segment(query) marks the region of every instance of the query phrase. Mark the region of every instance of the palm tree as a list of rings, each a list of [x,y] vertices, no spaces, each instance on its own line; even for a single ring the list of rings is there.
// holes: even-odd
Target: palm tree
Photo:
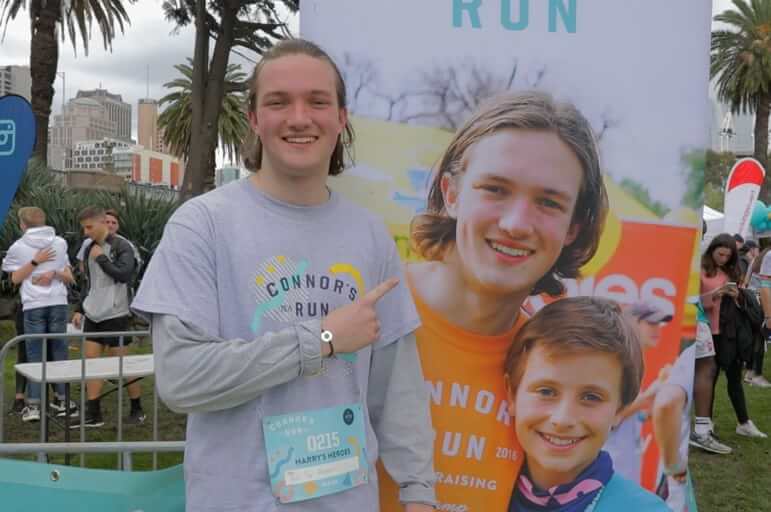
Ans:
[[[754,156],[766,169],[768,162],[768,131],[771,102],[771,0],[733,0],[734,9],[727,10],[715,16],[714,21],[728,25],[725,29],[712,31],[711,44],[711,61],[710,72],[711,78],[716,79],[718,100],[730,105],[733,112],[755,113],[754,142]]]
[[[169,89],[176,89],[159,100],[161,105],[169,104],[159,117],[158,124],[163,133],[163,139],[172,153],[184,160],[188,160],[190,153],[192,118],[192,97],[193,63],[189,57],[186,64],[179,64],[174,67],[182,75],[163,86]],[[218,119],[218,142],[230,160],[237,160],[240,156],[240,145],[249,130],[247,118],[244,111],[245,101],[243,92],[228,92],[223,95],[221,114]],[[241,70],[240,65],[228,64],[225,76],[226,91],[245,89],[246,74]],[[209,168],[213,171],[214,153],[209,156],[212,164]],[[212,182],[213,176],[209,175],[206,180]]]
[[[31,88],[31,101],[36,120],[36,142],[34,153],[43,162],[47,162],[48,129],[54,92],[53,85],[57,74],[59,50],[57,35],[61,33],[62,39],[69,37],[74,49],[77,49],[77,39],[80,35],[86,56],[92,27],[95,22],[101,33],[105,49],[111,50],[111,44],[115,37],[117,27],[123,33],[125,24],[130,22],[124,7],[124,0],[38,0],[30,0],[28,11],[31,23],[31,50],[30,54]],[[10,21],[15,19],[19,12],[27,8],[27,0],[0,0],[0,25],[6,27]],[[125,0],[130,4],[138,0]]]

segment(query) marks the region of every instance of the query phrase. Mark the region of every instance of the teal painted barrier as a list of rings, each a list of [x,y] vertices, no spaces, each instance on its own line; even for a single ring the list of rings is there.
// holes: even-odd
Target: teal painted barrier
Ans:
[[[42,511],[71,512],[101,511],[108,512],[185,512],[185,491],[183,470],[181,465],[158,471],[122,471],[89,469],[0,458],[0,509],[4,512],[19,512]]]

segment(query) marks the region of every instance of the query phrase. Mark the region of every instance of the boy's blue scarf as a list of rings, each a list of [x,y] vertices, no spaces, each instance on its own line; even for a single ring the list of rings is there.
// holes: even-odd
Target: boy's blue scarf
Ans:
[[[596,460],[578,476],[575,481],[553,487],[547,490],[541,490],[530,479],[526,466],[519,477],[509,508],[509,512],[544,512],[549,511],[572,512],[583,512],[594,500],[611,478],[613,474],[613,467],[611,458],[607,452],[601,451]]]

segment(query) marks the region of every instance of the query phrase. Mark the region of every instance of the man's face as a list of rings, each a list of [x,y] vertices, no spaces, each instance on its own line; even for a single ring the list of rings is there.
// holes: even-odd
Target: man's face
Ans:
[[[99,218],[84,219],[81,223],[85,236],[99,243],[103,242],[109,233],[109,231],[104,217]]]
[[[649,349],[657,346],[661,338],[663,327],[663,323],[659,322],[652,322],[645,320],[640,320],[638,323],[638,330],[640,337],[641,344],[644,349]]]
[[[546,488],[571,482],[594,461],[605,442],[612,427],[619,422],[618,414],[621,404],[622,368],[616,355],[598,352],[582,352],[555,356],[536,346],[529,355],[523,375],[515,391],[510,390],[510,413],[515,419],[515,431],[526,455],[528,468],[534,481],[539,487]]]
[[[337,141],[346,123],[347,117],[345,109],[338,104],[334,70],[328,62],[304,55],[291,55],[266,62],[258,77],[256,105],[256,111],[249,114],[251,127],[259,137],[262,145],[262,167],[278,174],[291,177],[324,176],[328,175],[330,159]]]
[[[445,176],[441,184],[448,213],[457,220],[456,247],[463,275],[468,286],[497,294],[529,293],[537,281],[551,269],[564,247],[574,241],[580,227],[570,225],[583,178],[582,166],[570,148],[553,132],[512,129],[497,132],[483,138],[466,152],[466,170],[455,177]]]
[[[119,229],[119,224],[117,218],[111,215],[107,214],[105,216],[105,223],[107,227],[110,234],[116,234]]]

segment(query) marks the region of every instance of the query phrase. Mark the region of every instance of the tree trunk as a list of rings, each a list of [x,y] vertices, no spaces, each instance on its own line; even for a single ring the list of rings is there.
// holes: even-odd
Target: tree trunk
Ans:
[[[240,4],[239,0],[226,0],[225,7],[221,14],[220,31],[216,40],[211,63],[208,58],[209,42],[209,27],[205,26],[206,10],[204,0],[198,0],[196,12],[196,43],[193,64],[193,75],[191,101],[192,109],[191,141],[188,165],[183,185],[182,198],[187,199],[213,188],[216,163],[215,155],[219,140],[218,122],[222,107],[222,99],[225,93],[224,83],[229,57],[235,38],[235,29]]]
[[[207,167],[203,170],[201,183],[202,193],[214,187],[214,176],[216,168],[216,151],[219,141],[219,119],[222,109],[222,99],[225,94],[225,77],[231,51],[235,37],[235,29],[240,4],[239,0],[227,0],[221,14],[220,31],[215,44],[208,76],[206,92],[204,102],[204,122],[200,125],[202,150],[207,157],[206,161]]]
[[[58,63],[58,46],[56,25],[60,15],[61,4],[59,0],[50,0],[36,4],[41,7],[30,11],[32,33],[31,42],[30,64],[31,80],[31,103],[36,122],[36,141],[33,155],[47,165],[48,130],[54,91],[53,85],[55,80]]]
[[[765,93],[758,98],[754,131],[754,158],[758,160],[766,171],[767,175],[771,171],[768,167],[769,118],[771,102],[771,94]],[[768,205],[771,198],[771,188],[765,183],[761,189],[759,199]]]
[[[182,201],[203,193],[203,171],[207,167],[208,153],[203,152],[204,148],[201,140],[205,98],[206,94],[209,62],[209,31],[206,21],[207,13],[205,0],[196,0],[195,27],[195,44],[193,60],[193,69],[191,99],[192,119],[191,123],[190,148],[181,195]]]

